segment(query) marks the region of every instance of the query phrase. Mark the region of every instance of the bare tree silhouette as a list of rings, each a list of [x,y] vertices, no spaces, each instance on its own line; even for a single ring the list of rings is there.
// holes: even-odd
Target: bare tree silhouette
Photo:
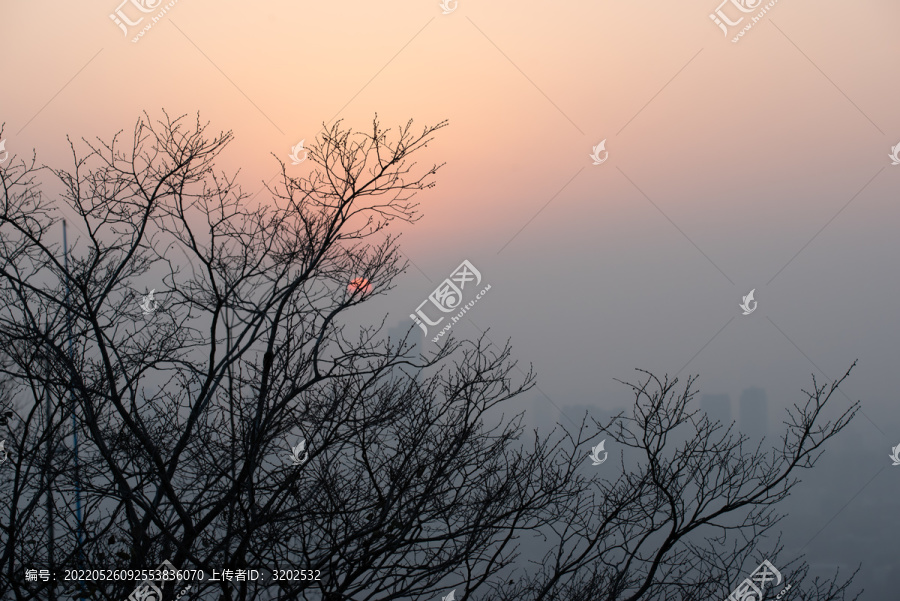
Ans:
[[[388,291],[406,268],[395,237],[384,231],[395,220],[414,222],[419,215],[414,193],[431,187],[439,165],[420,171],[411,160],[446,122],[413,133],[411,122],[391,132],[374,120],[370,131],[354,132],[335,122],[308,148],[312,174],[295,178],[282,163],[280,180],[259,202],[213,165],[232,138],[230,131],[208,136],[206,124],[183,117],[152,122],[147,115],[137,121],[131,141],[86,142],[83,156],[71,142],[72,169],[40,168],[19,158],[0,172],[0,366],[18,400],[14,418],[6,427],[8,461],[0,467],[0,597],[24,600],[76,594],[119,601],[135,590],[136,580],[64,579],[68,570],[146,570],[166,560],[181,569],[203,569],[206,575],[189,593],[196,599],[431,599],[456,589],[458,599],[671,600],[723,599],[758,558],[778,559],[779,543],[765,547],[779,518],[773,509],[795,485],[798,470],[813,467],[826,441],[846,426],[857,406],[827,422],[824,408],[843,378],[829,386],[817,385],[791,413],[780,450],[746,449],[746,440],[691,409],[693,379],[677,392],[676,381],[649,375],[635,385],[633,414],[526,438],[521,417],[497,417],[509,401],[534,385],[531,371],[516,379],[509,345],[451,340],[423,357],[405,340],[384,338],[383,323],[349,329],[352,308]],[[850,581],[802,582],[808,567],[796,559],[783,566],[795,599],[830,601],[846,598]],[[621,474],[585,470],[586,449],[603,431],[620,445]],[[209,581],[224,569],[263,569],[266,580]],[[43,169],[62,184],[61,203],[45,199],[39,179]],[[58,241],[62,217],[68,217],[82,234],[67,252]],[[60,582],[25,581],[24,570],[50,567]],[[268,570],[294,570],[276,583]]]

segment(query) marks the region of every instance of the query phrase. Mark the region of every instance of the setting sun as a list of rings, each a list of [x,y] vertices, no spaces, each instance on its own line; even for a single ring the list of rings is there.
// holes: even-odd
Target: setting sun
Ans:
[[[351,281],[347,288],[348,292],[352,295],[360,291],[364,296],[365,295],[372,291],[372,287],[368,280],[360,277],[361,278],[356,278]]]

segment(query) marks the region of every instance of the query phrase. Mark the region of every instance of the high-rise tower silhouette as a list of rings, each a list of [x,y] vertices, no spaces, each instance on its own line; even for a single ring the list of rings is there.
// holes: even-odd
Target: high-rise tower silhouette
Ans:
[[[392,327],[388,328],[387,334],[391,341],[392,346],[396,346],[405,336],[407,347],[411,346],[411,349],[407,348],[404,354],[416,363],[420,363],[420,355],[423,351],[424,347],[424,343],[422,330],[410,320],[401,320],[398,324]],[[417,380],[421,371],[410,366],[404,366],[404,371],[409,374],[415,373]]]

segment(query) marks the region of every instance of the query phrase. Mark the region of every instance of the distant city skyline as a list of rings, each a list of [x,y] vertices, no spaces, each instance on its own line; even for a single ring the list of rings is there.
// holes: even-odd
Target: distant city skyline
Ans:
[[[405,339],[407,345],[412,347],[403,352],[410,357],[412,361],[418,361],[422,353],[424,336],[421,329],[410,320],[401,320],[395,325],[387,329],[387,336],[390,340],[390,344],[395,347]],[[401,369],[409,373],[413,368],[408,366],[394,368]],[[416,378],[419,379],[421,373],[421,369],[416,369]]]
[[[387,335],[391,340],[391,344],[396,344],[405,338],[408,345],[412,345],[416,355],[422,352],[423,340],[422,330],[413,323],[412,320],[400,320],[396,325],[388,328]]]

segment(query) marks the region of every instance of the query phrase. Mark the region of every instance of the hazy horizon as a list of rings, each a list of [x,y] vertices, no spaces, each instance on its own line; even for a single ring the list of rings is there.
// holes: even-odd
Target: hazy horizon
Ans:
[[[451,330],[454,337],[473,338],[484,332],[500,347],[509,339],[524,371],[533,364],[538,386],[516,402],[529,428],[574,419],[586,411],[627,409],[631,394],[618,380],[634,381],[637,367],[684,380],[697,373],[697,409],[703,395],[730,395],[731,419],[741,424],[740,394],[756,386],[767,395],[767,440],[776,444],[786,409],[802,399],[801,389],[834,380],[859,361],[829,411],[835,415],[859,399],[862,409],[786,503],[785,556],[802,551],[817,573],[831,566],[849,574],[861,563],[862,600],[881,601],[900,591],[900,563],[894,550],[900,522],[890,505],[900,496],[900,471],[887,457],[900,440],[900,412],[893,380],[900,351],[900,321],[896,316],[900,168],[888,157],[900,140],[900,85],[891,76],[900,58],[894,24],[900,16],[900,4],[879,0],[851,3],[781,0],[735,44],[709,19],[719,0],[666,3],[483,3],[461,0],[453,13],[442,15],[438,0],[394,3],[215,3],[180,0],[136,44],[109,18],[118,2],[52,5],[7,2],[0,4],[0,36],[6,49],[0,117],[7,152],[61,169],[73,166],[66,136],[83,152],[81,138],[109,140],[120,129],[127,147],[136,119],[198,114],[213,132],[232,129],[235,137],[216,168],[239,173],[243,188],[265,203],[263,184],[279,174],[281,160],[295,176],[310,172],[312,160],[292,166],[288,153],[302,139],[307,147],[336,118],[352,129],[368,129],[376,112],[383,125],[395,128],[413,118],[413,130],[450,120],[416,160],[420,166],[443,163],[434,188],[417,194],[422,220],[392,228],[410,265],[393,290],[378,294],[350,315],[361,324],[386,320],[386,329],[417,328],[409,315],[464,259],[473,263],[491,289]],[[595,166],[589,154],[603,139],[609,159]],[[752,289],[758,309],[744,316],[739,304]],[[420,348],[434,350],[431,327]],[[70,244],[85,232],[72,222]]]

